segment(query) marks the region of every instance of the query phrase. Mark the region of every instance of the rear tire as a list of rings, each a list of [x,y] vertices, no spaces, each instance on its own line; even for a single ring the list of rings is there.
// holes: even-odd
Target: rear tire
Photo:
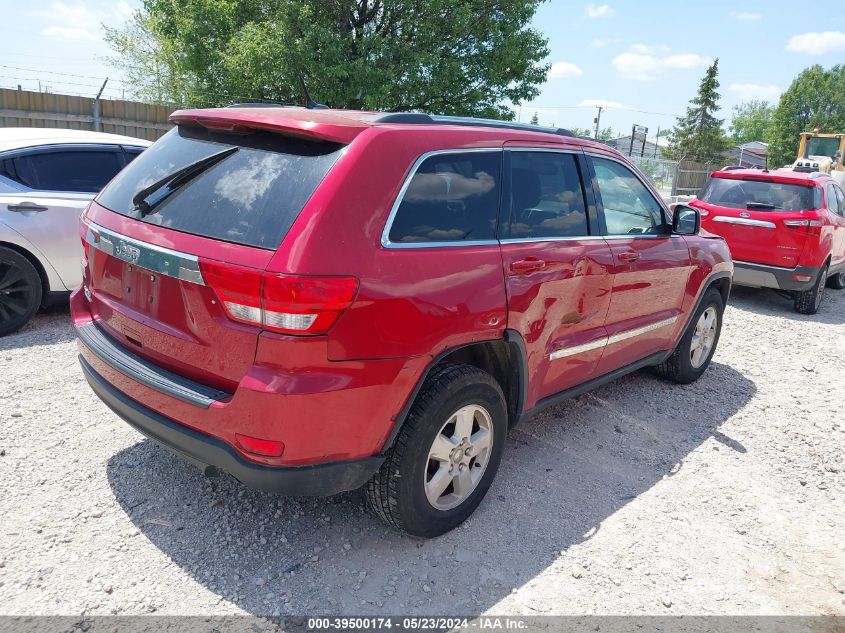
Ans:
[[[688,384],[694,382],[702,375],[709,365],[715,352],[721,332],[724,303],[721,293],[715,288],[709,288],[679,342],[668,359],[654,368],[657,374],[666,379],[679,384]]]
[[[794,306],[796,311],[802,314],[811,315],[816,314],[822,302],[826,285],[827,278],[828,266],[824,266],[820,272],[818,277],[813,287],[805,291],[795,293],[794,298]]]
[[[9,334],[17,330],[27,323],[39,308],[41,304],[43,291],[41,278],[34,266],[27,258],[11,249],[0,247],[0,337]]]
[[[845,271],[830,276],[827,281],[827,287],[834,289],[840,290],[845,289]]]
[[[368,500],[375,513],[392,527],[418,537],[431,538],[445,533],[463,523],[482,501],[496,474],[504,447],[507,430],[507,416],[505,400],[500,386],[490,374],[470,365],[452,364],[436,368],[425,381],[397,438],[380,469],[367,484]]]

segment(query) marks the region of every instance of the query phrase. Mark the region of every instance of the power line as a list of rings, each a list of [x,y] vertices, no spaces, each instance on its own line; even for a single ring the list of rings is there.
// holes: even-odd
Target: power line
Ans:
[[[75,78],[92,79],[102,80],[104,78],[100,76],[83,75],[39,69],[14,66],[4,64],[0,64],[0,67],[18,71],[33,72],[33,73],[46,74],[71,77]]]

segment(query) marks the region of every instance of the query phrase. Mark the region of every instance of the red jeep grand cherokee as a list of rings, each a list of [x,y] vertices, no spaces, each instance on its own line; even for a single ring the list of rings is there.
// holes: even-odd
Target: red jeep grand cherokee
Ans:
[[[499,466],[508,428],[533,411],[647,365],[676,382],[691,383],[706,369],[717,344],[733,271],[728,249],[720,237],[699,233],[698,211],[685,207],[672,219],[652,186],[616,151],[562,131],[490,121],[433,116],[280,108],[243,107],[175,112],[176,127],[132,163],[92,203],[82,219],[84,284],[72,297],[72,314],[85,375],[96,395],[137,430],[213,474],[221,470],[258,489],[296,495],[326,495],[366,485],[374,510],[392,525],[418,536],[436,536],[462,523],[481,502]]]
[[[730,248],[735,264],[734,282],[740,285],[778,289],[790,293],[797,311],[806,314],[815,314],[821,303],[826,284],[837,289],[845,288],[845,198],[839,185],[827,174],[797,172],[785,169],[770,171],[747,169],[731,169],[716,172],[699,198],[689,204],[699,209],[705,229],[725,238]]]

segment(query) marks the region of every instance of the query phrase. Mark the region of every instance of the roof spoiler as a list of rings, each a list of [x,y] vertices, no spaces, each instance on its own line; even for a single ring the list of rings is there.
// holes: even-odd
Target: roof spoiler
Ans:
[[[258,108],[249,104],[250,112],[237,107],[210,109],[180,110],[173,112],[168,119],[176,125],[188,125],[204,127],[208,129],[237,134],[246,134],[256,131],[266,131],[310,140],[349,144],[368,124],[350,119],[333,116],[319,116],[316,111],[282,106]],[[278,109],[284,109],[287,116],[279,116]],[[271,115],[268,110],[276,110]]]

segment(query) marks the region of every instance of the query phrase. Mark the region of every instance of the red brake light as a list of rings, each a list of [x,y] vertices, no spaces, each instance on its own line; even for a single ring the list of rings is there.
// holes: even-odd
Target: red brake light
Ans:
[[[357,280],[352,277],[326,277],[296,276],[272,273],[201,259],[200,268],[206,283],[213,288],[230,318],[234,320],[260,326],[272,331],[297,335],[315,335],[327,332],[351,303],[357,290]]]

